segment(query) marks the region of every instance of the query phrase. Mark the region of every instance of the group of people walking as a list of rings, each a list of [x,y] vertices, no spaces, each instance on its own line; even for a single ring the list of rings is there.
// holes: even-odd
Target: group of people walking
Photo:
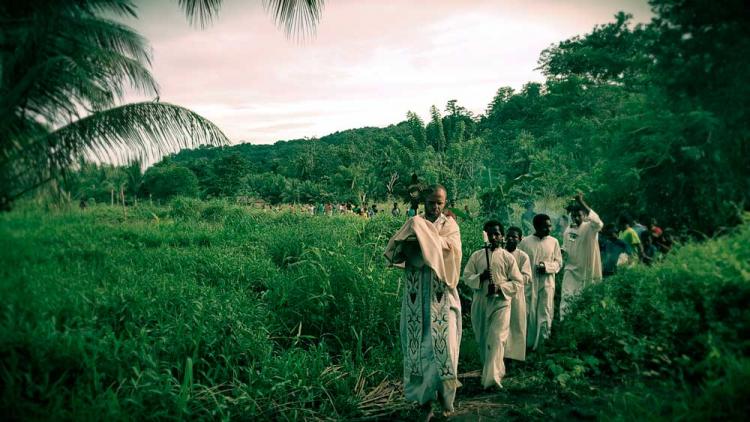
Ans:
[[[445,413],[452,412],[456,391],[460,384],[458,377],[458,354],[462,334],[461,307],[457,287],[460,279],[472,289],[471,320],[482,366],[480,382],[484,388],[501,388],[506,371],[504,358],[525,361],[527,349],[538,350],[550,335],[554,314],[555,274],[564,270],[560,309],[560,318],[569,312],[570,300],[588,285],[602,279],[602,261],[597,235],[605,225],[579,192],[569,210],[572,222],[564,232],[562,247],[551,234],[552,222],[547,214],[535,214],[532,219],[534,233],[525,237],[520,227],[505,228],[499,221],[491,220],[483,224],[485,247],[472,253],[461,273],[462,249],[460,231],[455,219],[443,213],[448,192],[442,185],[432,185],[424,191],[424,213],[408,219],[388,243],[384,254],[391,265],[404,269],[404,290],[401,309],[401,340],[404,359],[404,391],[407,399],[421,403],[425,421],[432,417],[432,403],[437,400]]]

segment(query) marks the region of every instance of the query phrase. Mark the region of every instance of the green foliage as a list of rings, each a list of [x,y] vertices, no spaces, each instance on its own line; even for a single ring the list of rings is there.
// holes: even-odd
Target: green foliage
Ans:
[[[547,368],[555,381],[562,385],[584,382],[588,377],[637,375],[642,377],[688,384],[688,393],[679,400],[690,400],[692,386],[700,385],[702,399],[690,405],[690,409],[705,415],[719,414],[738,415],[743,406],[723,406],[728,403],[739,403],[746,393],[748,380],[747,357],[750,352],[750,318],[744,308],[750,297],[750,226],[745,224],[728,236],[701,244],[685,245],[659,265],[651,267],[641,266],[631,268],[584,291],[574,303],[564,321],[560,323],[548,348]],[[719,400],[710,399],[721,394],[725,395]]]
[[[157,94],[157,85],[148,69],[151,58],[146,40],[131,29],[115,21],[114,17],[136,18],[136,6],[128,0],[106,2],[67,0],[40,0],[32,3],[4,2],[0,6],[1,25],[0,38],[6,46],[0,55],[0,99],[0,156],[0,210],[7,210],[17,198],[65,174],[82,154],[112,160],[165,153],[176,146],[187,147],[203,143],[220,144],[227,140],[218,128],[195,113],[175,105],[153,102],[119,105],[126,91],[131,90],[147,95]]]
[[[0,353],[3,384],[0,407],[9,418],[42,418],[50,414],[65,419],[229,418],[276,419],[347,418],[358,415],[356,391],[369,390],[385,376],[396,377],[400,370],[397,342],[399,287],[397,270],[383,274],[382,243],[401,223],[384,216],[367,221],[353,216],[325,218],[303,215],[255,213],[221,202],[204,203],[195,199],[178,197],[166,208],[143,205],[129,210],[127,218],[121,211],[105,206],[53,215],[38,212],[7,214],[0,220],[0,236],[13,246],[0,253]]]
[[[155,166],[148,169],[144,175],[142,185],[142,193],[146,196],[151,196],[155,199],[160,199],[165,200],[176,196],[197,197],[199,194],[199,186],[197,176],[189,169],[183,166],[171,164],[167,164],[162,166]]]

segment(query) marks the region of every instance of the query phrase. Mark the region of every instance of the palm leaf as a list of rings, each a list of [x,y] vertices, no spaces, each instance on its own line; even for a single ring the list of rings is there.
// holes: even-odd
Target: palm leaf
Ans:
[[[228,143],[228,139],[216,125],[191,110],[168,103],[142,102],[121,106],[93,114],[70,124],[46,136],[42,143],[59,146],[63,149],[72,153],[70,159],[81,153],[96,159],[122,163],[137,159],[148,161],[181,148],[190,148],[204,144],[223,145]]]
[[[264,0],[264,7],[273,17],[277,25],[285,29],[286,35],[303,36],[311,34],[315,29],[320,19],[324,5],[324,0]],[[197,23],[202,27],[206,27],[218,13],[222,4],[222,0],[178,0],[179,5],[183,8],[191,23]]]

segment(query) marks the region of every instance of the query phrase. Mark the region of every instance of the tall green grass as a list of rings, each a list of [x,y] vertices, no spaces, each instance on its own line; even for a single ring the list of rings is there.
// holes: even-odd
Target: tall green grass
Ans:
[[[382,254],[385,243],[403,221],[383,215],[367,221],[355,216],[326,217],[249,210],[219,201],[209,203],[179,198],[166,207],[141,206],[127,209],[99,205],[83,211],[26,211],[0,215],[0,410],[10,419],[135,419],[346,420],[364,416],[361,406],[367,392],[385,379],[400,380],[401,360],[398,328],[400,293],[399,271],[386,269]],[[531,375],[523,389],[576,395],[592,386],[621,383],[588,412],[616,412],[624,417],[735,417],[746,409],[750,315],[745,309],[750,297],[750,225],[723,238],[681,248],[660,266],[633,268],[584,292],[565,321],[555,327],[545,355],[532,355],[521,371]],[[461,286],[465,317],[460,372],[479,368],[468,317],[469,292]],[[461,222],[465,258],[481,245],[481,220]],[[666,406],[662,399],[670,393],[678,398]]]
[[[341,419],[357,414],[357,394],[383,378],[397,376],[399,368],[398,345],[399,273],[385,270],[382,253],[384,238],[401,223],[386,217],[367,222],[356,217],[321,218],[303,215],[254,213],[219,202],[207,205],[179,198],[169,208],[143,207],[126,211],[107,207],[59,213],[31,212],[1,216],[0,230],[3,246],[0,256],[0,357],[2,361],[2,407],[12,418],[129,419],[204,417],[210,418]]]

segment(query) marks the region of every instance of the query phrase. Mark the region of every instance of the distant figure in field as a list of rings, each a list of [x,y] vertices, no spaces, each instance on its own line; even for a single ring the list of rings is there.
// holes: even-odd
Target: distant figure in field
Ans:
[[[632,221],[632,227],[638,236],[641,236],[642,233],[648,231],[648,227],[646,225],[649,221],[649,217],[645,214],[641,214],[637,220]]]
[[[393,205],[393,209],[392,207],[391,213],[393,217],[398,217],[401,215],[401,211],[398,205],[398,203],[394,202]]]
[[[628,253],[634,261],[639,260],[643,253],[640,238],[636,231],[631,227],[633,223],[632,219],[628,214],[624,213],[618,219],[618,223],[620,230],[619,239],[623,241],[628,247]]]
[[[523,277],[523,282],[519,290],[513,298],[511,302],[511,311],[509,336],[506,345],[505,356],[510,359],[524,361],[526,352],[528,309],[527,304],[530,300],[531,285],[532,273],[529,256],[517,247],[523,238],[522,231],[519,227],[512,226],[506,231],[505,245],[505,249],[512,254]]]
[[[85,210],[87,208],[87,204],[85,200],[82,198],[79,203],[79,207],[81,210]]]
[[[524,234],[533,233],[533,220],[536,214],[534,208],[534,203],[531,201],[527,202],[525,207],[526,209],[521,218],[521,226],[524,231]]]
[[[571,298],[578,294],[590,284],[599,282],[602,278],[602,267],[598,239],[598,233],[603,227],[603,223],[596,212],[591,209],[583,198],[583,194],[579,192],[574,199],[574,203],[568,207],[572,222],[571,226],[566,229],[563,235],[563,244],[562,249],[566,256],[563,280],[561,288],[560,317],[561,321],[567,313]]]
[[[480,358],[482,364],[481,383],[484,388],[493,386],[502,387],[502,380],[505,374],[504,358],[510,327],[512,299],[522,290],[523,278],[512,254],[501,247],[504,235],[503,225],[497,221],[490,220],[483,225],[489,241],[488,250],[484,248],[475,251],[469,259],[464,269],[463,278],[465,283],[474,290],[471,308],[471,318],[473,330],[477,341]]]
[[[653,264],[657,257],[657,248],[653,241],[653,237],[652,233],[648,230],[641,232],[640,238],[642,250],[641,260],[644,264],[649,265]]]
[[[411,206],[407,211],[407,217],[410,218],[416,216],[418,213],[418,209]]]
[[[617,227],[613,224],[607,224],[603,228],[599,237],[599,245],[602,263],[602,273],[603,277],[607,277],[616,274],[617,267],[628,263],[628,246],[621,240],[617,236]]]
[[[545,214],[537,214],[532,221],[535,231],[533,235],[523,238],[518,247],[529,256],[533,272],[529,307],[529,318],[527,326],[527,346],[536,351],[540,344],[549,337],[554,313],[555,274],[560,271],[562,264],[561,250],[557,239],[550,236],[552,224],[549,216]]]
[[[401,342],[404,361],[404,392],[407,400],[415,401],[422,405],[422,419],[429,420],[432,416],[432,402],[437,399],[446,413],[452,411],[456,390],[460,384],[457,377],[457,368],[461,335],[461,306],[457,290],[462,254],[460,233],[457,223],[443,214],[447,195],[446,189],[440,185],[426,187],[423,193],[425,212],[409,219],[389,241],[385,251],[385,256],[392,266],[404,267],[404,282],[401,312]]]
[[[333,212],[333,205],[329,202],[325,204],[325,208],[324,209],[325,215],[330,216],[332,216]]]
[[[378,213],[377,204],[373,203],[371,207],[368,212],[368,216],[371,217],[375,216]]]

